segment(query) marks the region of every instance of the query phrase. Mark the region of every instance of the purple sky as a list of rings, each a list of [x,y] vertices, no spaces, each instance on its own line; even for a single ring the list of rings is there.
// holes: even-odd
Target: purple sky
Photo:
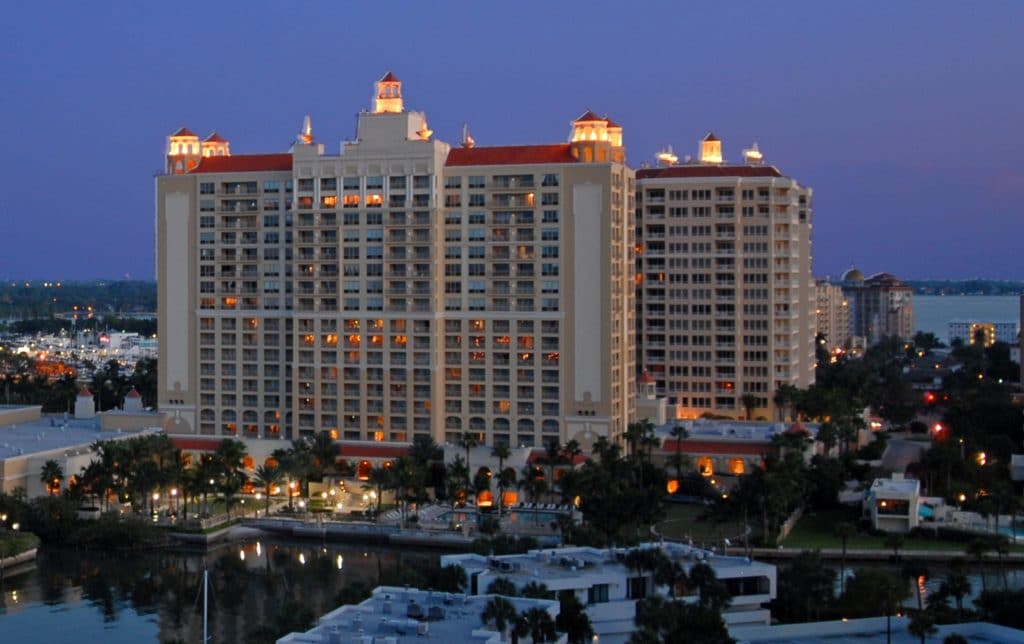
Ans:
[[[9,151],[0,157],[0,279],[153,277],[153,178],[163,164],[164,137],[183,123],[203,135],[215,129],[231,141],[234,153],[285,151],[308,112],[318,139],[336,154],[340,140],[354,135],[355,113],[368,107],[373,82],[390,68],[403,80],[407,107],[426,111],[437,138],[456,143],[466,121],[478,145],[564,141],[571,119],[589,108],[622,122],[630,163],[637,167],[670,143],[680,156],[695,153],[697,140],[710,129],[723,139],[727,157],[738,161],[740,150],[756,139],[769,162],[815,189],[814,274],[836,276],[854,263],[868,273],[886,270],[906,278],[1024,278],[1020,256],[1024,219],[1024,2],[782,2],[716,3],[411,2],[407,3],[183,2],[33,2],[7,5],[0,27],[0,119]]]

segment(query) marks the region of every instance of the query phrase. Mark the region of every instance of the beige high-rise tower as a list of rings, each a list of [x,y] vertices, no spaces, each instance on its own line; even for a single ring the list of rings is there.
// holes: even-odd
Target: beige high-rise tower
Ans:
[[[753,402],[751,416],[774,417],[773,393],[784,383],[806,388],[813,380],[815,316],[815,286],[811,271],[811,190],[764,162],[756,146],[745,151],[742,165],[723,162],[721,141],[711,133],[701,141],[699,160],[679,165],[671,152],[660,154],[658,167],[638,170],[637,246],[638,250],[637,275],[640,363],[656,380],[658,393],[670,397],[680,417],[694,417],[706,413],[743,417],[748,409],[744,400]]]
[[[324,430],[340,440],[407,442],[418,434],[449,442],[468,430],[488,444],[530,445],[617,436],[635,416],[633,172],[625,166],[621,126],[589,112],[573,122],[569,142],[549,145],[475,147],[467,132],[460,148],[435,140],[423,112],[406,111],[401,82],[391,72],[376,84],[371,110],[359,114],[356,137],[336,155],[326,154],[307,119],[290,153],[232,156],[219,136],[207,155],[191,132],[176,132],[168,141],[168,174],[156,179],[160,328],[160,407],[173,415],[172,433],[288,439]]]

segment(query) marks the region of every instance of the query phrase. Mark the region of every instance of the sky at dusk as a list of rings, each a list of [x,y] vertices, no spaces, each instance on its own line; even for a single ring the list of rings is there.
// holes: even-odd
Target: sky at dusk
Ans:
[[[466,122],[478,145],[564,142],[571,120],[589,108],[622,123],[629,162],[637,168],[668,144],[681,156],[695,153],[698,140],[710,129],[723,139],[727,158],[739,161],[741,149],[757,140],[767,160],[814,190],[814,275],[835,277],[854,264],[869,274],[884,270],[906,278],[1024,278],[1024,2],[614,2],[202,2],[44,2],[9,3],[0,26],[0,122],[7,149],[0,159],[0,279],[154,278],[154,175],[162,170],[165,136],[183,124],[204,136],[214,129],[230,140],[233,154],[286,151],[308,112],[318,140],[336,155],[341,140],[353,137],[357,112],[369,108],[372,83],[390,68],[402,79],[407,108],[425,111],[437,138],[456,144]]]

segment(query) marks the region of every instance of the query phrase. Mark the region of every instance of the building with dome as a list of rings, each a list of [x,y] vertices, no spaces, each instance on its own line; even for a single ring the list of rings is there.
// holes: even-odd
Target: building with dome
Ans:
[[[852,337],[860,338],[867,347],[875,344],[887,337],[895,336],[905,340],[911,339],[915,333],[913,309],[913,293],[911,287],[891,274],[882,272],[866,278],[858,268],[850,268],[842,277],[841,286],[843,294],[849,303],[850,333]]]

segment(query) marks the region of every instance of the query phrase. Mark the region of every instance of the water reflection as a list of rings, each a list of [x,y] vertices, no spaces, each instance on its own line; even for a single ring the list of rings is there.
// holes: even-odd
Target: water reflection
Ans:
[[[48,642],[82,641],[94,636],[99,641],[199,641],[202,631],[202,599],[200,591],[203,567],[210,568],[210,631],[218,642],[256,642],[270,638],[277,620],[284,624],[300,615],[316,617],[337,606],[339,595],[356,584],[371,588],[381,583],[412,584],[438,566],[438,555],[380,548],[354,550],[343,547],[256,541],[205,552],[144,552],[117,553],[43,549],[34,569],[9,572],[0,582],[0,629],[6,641],[39,641],[41,620],[46,622]],[[253,632],[260,624],[269,628]]]

